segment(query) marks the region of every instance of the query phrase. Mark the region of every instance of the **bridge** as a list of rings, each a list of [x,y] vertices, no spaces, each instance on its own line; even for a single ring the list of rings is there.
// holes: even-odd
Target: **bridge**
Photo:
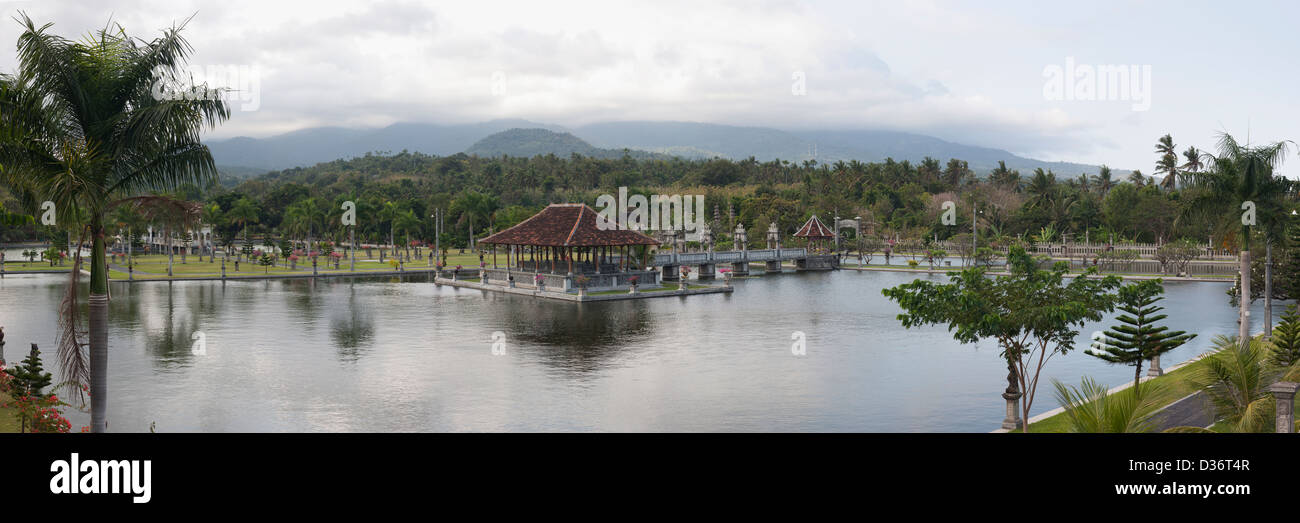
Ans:
[[[798,270],[828,270],[838,267],[838,256],[831,254],[809,254],[807,248],[776,248],[755,250],[657,253],[650,264],[661,268],[664,281],[678,281],[680,266],[698,266],[698,276],[703,279],[713,278],[718,264],[730,264],[734,275],[749,275],[749,263],[765,262],[767,272],[782,272],[781,264],[786,261],[794,261]]]

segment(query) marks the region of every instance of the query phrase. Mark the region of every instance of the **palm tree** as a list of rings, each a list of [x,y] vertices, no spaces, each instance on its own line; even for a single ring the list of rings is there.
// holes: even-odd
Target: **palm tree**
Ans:
[[[1161,156],[1157,162],[1155,171],[1157,175],[1164,173],[1164,176],[1160,183],[1161,187],[1170,190],[1174,190],[1178,174],[1178,168],[1176,148],[1170,134],[1167,134],[1158,140],[1154,151]]]
[[[1070,431],[1077,433],[1123,433],[1152,432],[1155,428],[1151,422],[1151,417],[1166,404],[1167,388],[1162,384],[1151,383],[1139,394],[1133,389],[1110,394],[1107,388],[1088,377],[1083,377],[1080,387],[1067,386],[1059,381],[1053,380],[1056,398],[1070,423]]]
[[[1275,168],[1280,166],[1289,150],[1288,140],[1260,146],[1241,145],[1228,133],[1219,133],[1218,155],[1204,155],[1207,170],[1192,174],[1193,183],[1201,190],[1187,201],[1189,212],[1207,212],[1218,217],[1222,226],[1235,228],[1239,223],[1241,228],[1239,296],[1239,340],[1249,340],[1248,306],[1251,300],[1250,279],[1250,238],[1257,219],[1264,219],[1266,233],[1277,228],[1269,225],[1280,222],[1285,216],[1284,198],[1291,189],[1291,181],[1273,174]]]
[[[70,218],[83,211],[89,219],[77,230],[89,235],[92,247],[89,294],[89,361],[87,366],[77,330],[76,269],[62,315],[59,360],[65,376],[75,383],[90,382],[92,432],[107,430],[108,287],[105,249],[106,213],[113,200],[152,191],[170,190],[186,182],[202,186],[217,180],[217,172],[208,148],[200,143],[200,132],[229,118],[230,110],[220,96],[153,97],[152,87],[161,82],[176,82],[191,49],[180,33],[185,23],[164,31],[161,37],[147,42],[130,38],[122,27],[105,27],[76,42],[48,33],[51,23],[38,27],[23,13],[24,30],[19,37],[17,75],[0,80],[0,160],[6,185],[55,203],[61,218]]]
[[[226,214],[226,219],[240,227],[243,233],[244,242],[248,244],[248,228],[249,224],[258,223],[260,211],[252,200],[246,197],[242,197],[233,203],[231,208]]]
[[[226,218],[219,204],[217,203],[212,203],[203,207],[201,221],[209,227],[210,232],[206,243],[209,250],[209,263],[213,263],[215,256],[215,236],[218,230],[224,227],[226,223]],[[200,259],[202,255],[202,247],[200,247]]]
[[[397,215],[393,221],[393,229],[404,231],[406,238],[406,245],[404,249],[407,253],[407,260],[409,261],[410,232],[415,231],[418,233],[419,229],[422,224],[419,218],[416,217],[413,210],[408,210],[405,212]]]
[[[395,229],[396,221],[401,212],[397,203],[391,201],[387,201],[382,204],[377,216],[382,223],[388,224],[389,242],[393,249],[393,255],[396,256]],[[381,243],[380,250],[380,262],[383,262],[384,249]]]
[[[1102,195],[1104,197],[1113,186],[1115,182],[1112,178],[1112,171],[1107,165],[1101,165],[1099,171],[1099,173],[1096,177],[1096,184]]]
[[[1146,185],[1147,179],[1140,171],[1135,169],[1131,173],[1128,178],[1128,181],[1138,187],[1142,187]]]
[[[1218,336],[1214,340],[1214,353],[1205,360],[1190,379],[1192,384],[1206,393],[1215,409],[1218,421],[1226,422],[1230,430],[1237,432],[1261,432],[1267,427],[1275,408],[1273,398],[1268,389],[1277,373],[1267,365],[1269,351],[1259,339],[1250,339],[1243,344],[1238,337]]]
[[[1190,146],[1184,151],[1183,156],[1186,161],[1181,165],[1180,182],[1187,186],[1191,182],[1192,174],[1200,171],[1204,165],[1202,159],[1203,153],[1194,146]]]

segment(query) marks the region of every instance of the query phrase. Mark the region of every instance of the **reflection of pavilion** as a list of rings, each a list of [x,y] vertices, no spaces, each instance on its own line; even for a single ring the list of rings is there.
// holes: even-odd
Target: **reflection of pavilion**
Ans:
[[[660,243],[638,231],[618,229],[612,222],[607,229],[598,226],[599,214],[585,204],[552,204],[537,214],[510,228],[484,238],[479,242],[493,245],[492,266],[482,271],[487,283],[533,287],[536,281],[550,290],[567,291],[576,288],[575,277],[582,276],[588,279],[588,288],[594,289],[626,287],[634,276],[642,286],[656,286],[659,282],[659,272],[649,269],[650,248]],[[498,266],[497,245],[506,247],[504,267]],[[520,273],[527,273],[528,278],[519,278]]]

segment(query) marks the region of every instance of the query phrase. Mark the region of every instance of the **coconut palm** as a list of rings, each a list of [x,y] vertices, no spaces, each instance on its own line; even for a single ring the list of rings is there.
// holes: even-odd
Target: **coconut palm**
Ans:
[[[1113,186],[1115,183],[1112,177],[1112,171],[1107,165],[1101,165],[1099,171],[1099,173],[1096,177],[1096,184],[1102,195],[1104,197]]]
[[[1171,135],[1167,134],[1158,140],[1155,148],[1155,152],[1160,155],[1156,165],[1155,173],[1159,175],[1163,173],[1164,175],[1160,182],[1161,187],[1168,190],[1172,190],[1175,188],[1178,175],[1178,158],[1173,140]]]
[[[1274,174],[1274,169],[1280,166],[1289,150],[1288,140],[1260,146],[1241,145],[1228,133],[1219,133],[1218,155],[1205,155],[1203,159],[1207,170],[1192,174],[1192,181],[1198,190],[1188,199],[1187,212],[1208,213],[1217,218],[1222,228],[1241,228],[1239,296],[1239,339],[1249,339],[1248,305],[1250,301],[1250,243],[1254,225],[1261,222],[1266,233],[1275,234],[1285,216],[1284,199],[1292,187],[1291,181]]]
[[[1111,394],[1106,387],[1085,376],[1078,388],[1053,380],[1056,398],[1070,424],[1070,431],[1077,433],[1121,433],[1152,432],[1155,428],[1151,421],[1152,416],[1164,406],[1168,396],[1166,387],[1158,382],[1150,384],[1138,394],[1134,388]]]
[[[250,199],[246,197],[242,197],[233,203],[231,209],[227,211],[225,217],[229,222],[239,226],[242,231],[245,245],[248,243],[248,226],[259,222],[259,216],[260,212],[256,204]]]
[[[218,230],[225,227],[226,223],[226,217],[218,203],[211,203],[204,206],[202,210],[201,221],[209,227],[210,232],[207,238],[207,244],[209,256],[209,263],[214,262],[215,256],[215,237]],[[200,246],[200,259],[202,256],[202,246]]]
[[[1138,187],[1144,187],[1147,183],[1147,178],[1142,174],[1140,170],[1135,169],[1129,174],[1128,181]]]
[[[409,260],[410,235],[413,230],[418,234],[422,224],[420,219],[416,216],[412,210],[408,210],[398,215],[394,218],[393,227],[394,230],[402,230],[405,234],[405,249],[407,252],[407,259]]]
[[[76,288],[77,270],[72,271],[70,291],[63,307],[59,359],[64,376],[74,383],[90,382],[92,432],[106,431],[108,333],[107,276],[105,248],[106,214],[114,200],[143,193],[170,190],[186,182],[202,186],[217,180],[217,172],[208,148],[200,143],[200,132],[229,118],[230,110],[220,96],[155,97],[153,86],[179,83],[180,71],[192,49],[181,35],[184,23],[164,31],[160,37],[148,42],[131,38],[121,26],[102,28],[75,42],[50,33],[51,23],[38,27],[22,13],[23,32],[18,39],[17,74],[0,82],[0,163],[6,185],[55,203],[61,221],[81,224],[78,236],[89,235],[92,246],[89,297],[89,357],[88,366],[80,339]],[[79,211],[89,218],[84,222],[71,221]],[[200,93],[219,95],[221,90],[207,91],[201,86]]]

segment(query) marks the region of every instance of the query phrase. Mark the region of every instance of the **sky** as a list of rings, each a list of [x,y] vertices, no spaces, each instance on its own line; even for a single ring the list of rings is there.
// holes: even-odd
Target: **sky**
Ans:
[[[147,40],[190,18],[182,33],[194,48],[187,72],[236,89],[232,118],[207,134],[211,138],[262,137],[314,126],[376,127],[398,122],[464,123],[511,117],[567,126],[606,121],[689,121],[790,129],[885,129],[925,134],[960,143],[998,148],[1040,159],[1102,164],[1152,173],[1156,139],[1170,132],[1179,148],[1213,149],[1219,131],[1258,143],[1300,138],[1300,104],[1293,103],[1300,73],[1291,63],[1300,47],[1294,24],[1300,17],[1300,2],[1125,1],[1051,2],[1029,1],[708,1],[598,2],[380,1],[372,2],[200,0],[0,1],[0,41],[15,44],[23,28],[14,18],[24,11],[38,24],[53,23],[52,32],[77,39],[112,22]],[[0,54],[0,72],[14,72],[18,62],[11,46]],[[1101,69],[1135,73],[1097,82]],[[1293,156],[1284,172],[1300,172]]]

